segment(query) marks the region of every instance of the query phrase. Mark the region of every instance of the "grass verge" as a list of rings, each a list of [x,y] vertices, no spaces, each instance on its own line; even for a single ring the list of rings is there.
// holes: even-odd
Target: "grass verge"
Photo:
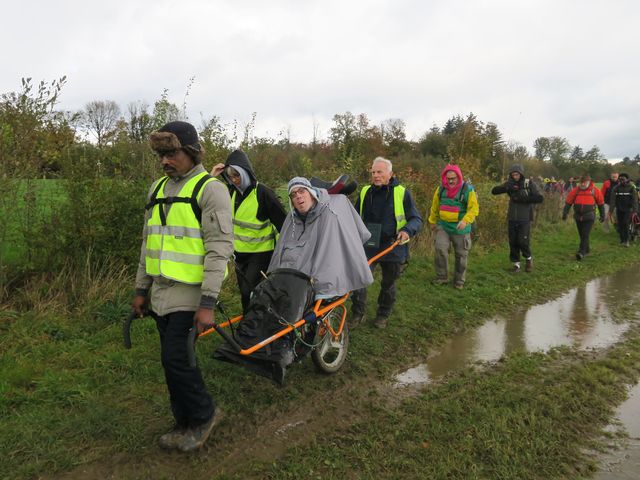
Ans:
[[[199,357],[210,391],[227,412],[227,419],[210,444],[216,455],[176,456],[161,455],[154,441],[171,424],[163,377],[158,357],[157,335],[151,320],[137,322],[133,331],[134,350],[125,352],[121,343],[121,321],[128,309],[126,295],[111,295],[101,303],[93,299],[90,310],[80,306],[69,313],[54,307],[36,312],[8,306],[0,315],[0,417],[4,428],[0,430],[0,478],[31,478],[71,471],[74,478],[80,467],[99,464],[98,473],[123,478],[209,478],[220,471],[220,459],[230,452],[228,446],[247,438],[247,432],[257,432],[269,417],[284,416],[319,397],[338,390],[359,399],[369,386],[410,365],[455,331],[481,324],[487,317],[554,296],[593,277],[610,273],[625,265],[640,261],[640,248],[621,249],[614,237],[595,230],[592,241],[592,255],[577,263],[573,256],[578,239],[572,224],[539,229],[533,233],[534,273],[510,275],[507,248],[471,252],[467,284],[463,291],[429,284],[434,275],[431,259],[416,256],[398,285],[398,302],[388,328],[383,333],[366,325],[353,333],[348,363],[339,374],[327,377],[314,373],[308,360],[291,369],[287,387],[280,389],[235,367],[213,361],[209,356],[221,340],[208,338],[199,343]],[[468,372],[460,378],[472,384],[455,383],[437,390],[442,405],[450,404],[470,386],[487,401],[496,396],[494,408],[515,416],[495,417],[498,426],[504,421],[504,431],[482,424],[482,410],[474,411],[472,398],[460,396],[460,409],[466,403],[467,409],[432,411],[430,423],[400,423],[406,408],[415,409],[414,419],[425,418],[423,409],[434,404],[435,398],[411,402],[397,411],[385,412],[381,405],[362,403],[355,416],[356,429],[343,431],[327,426],[317,447],[309,446],[309,455],[321,446],[344,445],[352,434],[355,444],[370,435],[367,425],[375,426],[382,434],[377,443],[360,443],[358,448],[378,451],[388,444],[399,461],[369,461],[357,467],[373,476],[402,477],[413,447],[428,451],[438,444],[451,465],[464,465],[479,476],[513,478],[499,460],[464,443],[445,451],[448,431],[462,437],[480,430],[506,432],[516,417],[527,412],[526,395],[498,389],[499,385],[526,378],[526,372],[551,386],[560,380],[545,373],[555,371],[552,356],[513,356],[513,369],[494,378]],[[333,448],[321,460],[330,459],[330,468],[318,471],[314,458],[292,461],[285,455],[271,475],[294,475],[299,464],[321,474],[349,471],[344,463],[354,461],[348,456],[339,461]],[[548,457],[551,463],[563,458],[567,468],[576,468],[585,462],[569,450],[580,448],[573,437],[559,437],[554,445],[566,453]],[[251,456],[224,470],[257,474],[269,468]],[[547,409],[566,408],[563,398],[545,397]],[[574,419],[588,438],[591,413]],[[544,412],[521,419],[522,427],[544,420]],[[237,306],[233,285],[227,284],[225,295],[232,306]],[[370,289],[370,319],[374,316],[373,300],[377,296],[377,284]],[[584,398],[586,404],[607,393],[596,389],[594,398]],[[542,453],[529,457],[528,466],[540,461]],[[595,406],[602,419],[608,412],[601,404]],[[157,457],[169,458],[161,465],[148,459]],[[382,428],[386,424],[399,425],[390,433]],[[610,380],[622,390],[621,377]],[[449,398],[444,394],[452,388],[459,390]],[[541,435],[541,430],[530,428],[531,436]],[[501,456],[510,454],[505,443],[505,450],[496,450]],[[567,371],[568,379],[578,373]],[[611,374],[598,370],[605,378]],[[481,435],[482,442],[491,442]]]

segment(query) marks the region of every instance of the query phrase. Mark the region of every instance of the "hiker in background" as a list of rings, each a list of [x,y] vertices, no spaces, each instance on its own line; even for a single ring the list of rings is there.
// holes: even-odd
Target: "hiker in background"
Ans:
[[[616,186],[618,183],[619,172],[613,172],[610,174],[610,178],[605,181],[602,186],[602,192],[604,200],[605,218],[603,225],[604,230],[608,233],[610,230],[610,218],[614,213],[609,211],[609,205],[611,198],[611,192],[612,188]]]
[[[232,214],[234,233],[234,250],[236,277],[240,292],[243,313],[247,311],[252,291],[263,278],[262,273],[267,271],[275,246],[277,234],[281,229],[287,214],[273,190],[258,181],[249,158],[242,150],[235,150],[229,155],[224,164],[220,163],[214,166],[211,172],[213,176],[222,175],[228,185],[231,197]]]
[[[435,249],[434,262],[436,274],[434,284],[442,285],[448,283],[448,258],[449,248],[452,244],[455,257],[454,285],[455,289],[464,289],[468,255],[472,244],[471,234],[472,226],[479,212],[477,196],[470,182],[463,182],[463,178],[460,168],[456,165],[447,165],[441,175],[441,183],[434,193],[428,220],[431,230],[435,235]]]
[[[580,177],[579,185],[572,189],[567,196],[561,219],[566,220],[572,205],[574,212],[574,216],[580,240],[580,244],[576,256],[578,262],[590,253],[589,238],[595,219],[595,210],[598,209],[600,222],[604,222],[604,200],[601,192],[592,181],[589,174],[585,174]]]
[[[366,258],[371,258],[397,240],[403,243],[418,233],[422,226],[422,219],[408,189],[402,185],[393,174],[391,162],[383,157],[376,157],[373,162],[370,170],[372,183],[363,187],[355,206],[372,236],[365,245]],[[371,265],[372,272],[378,263],[382,271],[381,289],[378,298],[377,314],[374,323],[377,328],[386,328],[396,297],[396,282],[403,270],[403,266],[408,262],[409,252],[408,244],[400,244],[386,255]],[[367,289],[363,288],[352,293],[352,316],[350,322],[352,328],[363,322],[366,311]]]
[[[620,240],[620,246],[629,247],[629,228],[633,214],[637,214],[638,210],[638,200],[637,191],[634,183],[629,180],[629,175],[625,173],[620,173],[618,179],[618,184],[612,188],[610,199],[610,218],[614,209],[617,221],[617,228]]]
[[[543,202],[543,197],[539,192],[535,184],[524,178],[524,171],[521,165],[512,165],[507,181],[500,185],[493,187],[491,193],[495,195],[506,193],[509,197],[508,214],[508,231],[510,251],[510,259],[513,264],[512,270],[515,274],[521,271],[521,254],[526,260],[525,272],[533,271],[533,259],[530,247],[530,232],[534,214],[532,205]]]

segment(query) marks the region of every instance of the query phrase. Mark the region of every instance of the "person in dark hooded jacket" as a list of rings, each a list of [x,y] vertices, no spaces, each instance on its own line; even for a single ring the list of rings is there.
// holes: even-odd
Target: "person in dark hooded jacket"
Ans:
[[[580,239],[580,245],[575,258],[580,261],[590,252],[589,239],[590,233],[596,218],[595,212],[596,208],[598,209],[600,222],[604,222],[604,199],[600,190],[594,185],[589,174],[585,174],[580,177],[578,185],[569,192],[563,211],[562,219],[566,220],[572,205],[574,209],[574,216]]]
[[[617,222],[617,229],[620,239],[620,246],[629,247],[629,227],[633,217],[638,211],[638,202],[637,191],[634,183],[630,181],[628,173],[619,173],[619,184],[615,186],[611,190],[609,206],[610,204],[609,215],[615,210]]]
[[[509,178],[503,184],[493,187],[491,193],[495,195],[506,193],[509,197],[508,216],[508,231],[510,250],[510,259],[513,263],[513,273],[520,272],[521,267],[520,262],[522,254],[526,261],[525,271],[531,272],[533,268],[533,260],[530,245],[530,231],[534,213],[533,204],[542,203],[543,197],[539,192],[535,183],[524,178],[524,171],[521,165],[513,165],[509,171]]]
[[[241,295],[243,312],[246,312],[252,291],[262,279],[262,272],[266,272],[274,250],[277,234],[281,229],[287,215],[280,201],[272,189],[257,181],[251,162],[243,151],[235,150],[229,155],[224,164],[220,163],[213,167],[211,174],[215,176],[221,175],[226,180],[231,194],[234,235],[234,250],[237,282]]]
[[[371,258],[388,247],[397,239],[403,244],[419,232],[423,222],[410,193],[393,174],[391,161],[378,156],[372,163],[371,172],[372,184],[362,188],[355,206],[372,236],[365,246],[366,257]],[[382,271],[381,289],[378,298],[377,316],[373,324],[378,328],[386,328],[396,297],[396,281],[402,273],[402,267],[408,260],[409,254],[408,245],[401,244],[371,265],[372,271],[378,263]],[[367,292],[365,287],[352,293],[352,316],[350,325],[353,329],[365,319]]]

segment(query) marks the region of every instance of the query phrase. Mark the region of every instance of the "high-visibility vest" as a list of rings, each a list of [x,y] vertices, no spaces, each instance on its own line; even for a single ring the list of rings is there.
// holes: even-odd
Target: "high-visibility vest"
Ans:
[[[176,197],[164,197],[164,189],[168,176],[159,181],[146,209],[152,209],[146,228],[146,251],[145,262],[147,275],[160,276],[187,284],[201,284],[204,278],[204,262],[205,252],[201,222],[201,213],[199,202],[203,188],[207,183],[218,180],[203,172],[187,181]],[[164,204],[171,204],[170,212],[165,215]]]
[[[235,203],[237,191],[234,191],[231,198],[234,235],[234,248],[236,252],[249,253],[267,252],[275,249],[276,229],[270,221],[260,221],[257,217],[258,205],[257,194],[258,182],[255,187],[241,203],[236,211]]]
[[[396,225],[396,234],[407,224],[404,206],[404,199],[406,188],[400,184],[393,187],[394,214]],[[372,185],[368,185],[363,187],[360,193],[360,216],[362,217],[365,195]]]

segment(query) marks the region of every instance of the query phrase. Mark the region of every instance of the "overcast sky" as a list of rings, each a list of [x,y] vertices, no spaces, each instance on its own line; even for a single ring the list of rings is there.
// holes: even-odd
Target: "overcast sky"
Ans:
[[[285,129],[293,140],[310,141],[315,120],[323,137],[327,136],[334,113],[366,113],[374,124],[395,117],[406,121],[408,136],[415,140],[434,124],[441,126],[453,115],[476,114],[481,121],[496,123],[508,141],[522,142],[531,152],[534,139],[540,136],[562,136],[586,150],[597,144],[610,160],[640,153],[640,35],[637,27],[640,16],[640,1],[506,0],[367,0],[281,0],[259,1],[174,0],[42,1],[2,2],[0,93],[19,90],[21,76],[48,81],[67,75],[59,107],[76,111],[92,100],[115,100],[124,111],[128,103],[141,100],[152,105],[166,87],[171,101],[182,106],[190,77],[196,77],[186,101],[189,120],[199,126],[203,117],[219,116],[226,124],[236,120],[243,126],[257,112],[255,134],[275,137]]]

